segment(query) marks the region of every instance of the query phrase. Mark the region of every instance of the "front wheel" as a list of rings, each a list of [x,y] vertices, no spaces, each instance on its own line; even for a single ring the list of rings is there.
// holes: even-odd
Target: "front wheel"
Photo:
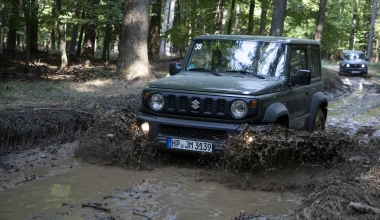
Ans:
[[[319,108],[315,119],[313,130],[314,131],[324,131],[325,129],[325,121],[326,121],[323,111],[320,109]]]

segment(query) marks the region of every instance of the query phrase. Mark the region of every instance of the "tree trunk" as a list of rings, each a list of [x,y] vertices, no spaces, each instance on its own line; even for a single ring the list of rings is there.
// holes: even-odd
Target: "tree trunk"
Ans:
[[[250,0],[249,15],[248,23],[248,27],[247,31],[249,35],[252,35],[253,33],[253,24],[254,14],[255,4],[255,0]]]
[[[90,22],[86,24],[85,35],[83,49],[81,56],[81,58],[84,64],[84,67],[89,67],[92,65],[94,57],[95,51],[96,31],[96,24],[91,22],[91,20],[96,18],[96,16],[94,13],[90,13],[86,16],[90,21]],[[100,0],[88,0],[92,9],[94,5],[98,5]]]
[[[19,16],[18,13],[19,1],[17,0],[13,0],[12,3],[12,9],[10,14],[8,26],[9,28],[7,38],[7,48],[6,46],[7,53],[13,53],[16,51],[16,47],[17,27],[17,21]]]
[[[232,23],[234,19],[235,12],[235,8],[236,0],[232,0],[230,11],[229,19],[228,24],[227,30],[227,34],[231,34],[232,32]]]
[[[171,0],[170,7],[169,17],[168,26],[168,30],[172,29],[174,21],[175,11],[175,5],[177,0]],[[170,34],[168,37],[169,41],[166,42],[165,47],[165,55],[170,55],[171,49],[171,44],[172,46],[170,39]]]
[[[318,18],[315,33],[315,40],[319,42],[321,42],[322,38],[323,30],[324,20],[326,8],[327,0],[320,0],[319,9]]]
[[[3,25],[4,26],[3,22],[5,17],[4,7],[4,3],[1,3],[0,6],[0,47],[2,47],[3,54],[4,52],[5,54],[4,42],[3,44],[4,40],[4,29]]]
[[[78,42],[76,53],[76,57],[80,57],[82,46],[84,31],[86,27],[84,23],[83,25],[81,25],[80,33],[79,37]],[[82,12],[82,20],[85,19],[85,14],[86,13]]]
[[[153,59],[159,59],[160,41],[160,36],[161,16],[161,1],[157,1],[153,4],[152,9],[152,13],[150,25],[150,36],[149,53],[149,57]]]
[[[234,34],[238,34],[239,32],[239,19],[240,9],[240,5],[238,4],[236,4],[235,20],[234,29]]]
[[[51,50],[54,51],[56,50],[56,38],[55,27],[53,27],[51,33]],[[56,4],[53,3],[52,8],[52,14],[55,15],[56,13]]]
[[[164,18],[162,30],[162,35],[165,36],[167,30],[168,22],[169,13],[171,0],[166,0],[164,16]],[[165,56],[165,49],[166,39],[164,37],[161,39],[160,48],[160,52],[159,50],[160,58],[161,58]]]
[[[75,57],[76,55],[77,38],[78,36],[78,24],[77,22],[73,24],[73,26],[71,36],[70,44],[69,49],[69,56]],[[79,18],[80,14],[80,9],[79,11],[78,6],[76,6],[77,8],[75,12],[75,18]]]
[[[25,59],[25,63],[24,70],[25,72],[29,71],[30,53],[31,35],[31,26],[30,22],[31,8],[30,1],[28,0],[23,0],[23,8],[25,20],[26,30],[26,44],[25,55],[26,53]]]
[[[376,18],[377,12],[377,8],[378,0],[374,0],[373,4],[371,20],[370,27],[368,43],[368,47],[367,52],[368,50],[367,57],[371,62],[372,54],[373,45],[374,31],[374,26]]]
[[[284,23],[285,19],[286,11],[287,0],[274,0],[274,5],[272,19],[271,23],[270,36],[281,36],[283,35]]]
[[[60,42],[59,45],[59,49],[61,57],[61,64],[60,68],[62,69],[67,67],[68,63],[66,51],[66,37],[64,25],[58,18],[58,41]],[[61,13],[61,0],[56,0],[56,5],[57,13],[58,17]]]
[[[152,74],[149,66],[147,42],[149,17],[149,12],[150,0],[126,0],[124,5],[123,22],[120,37],[119,50],[119,54],[117,62],[117,73],[130,80],[132,79],[145,78],[152,78]]]
[[[216,34],[221,34],[222,32],[222,24],[223,18],[224,4],[225,0],[216,0],[216,10],[214,22],[215,31],[213,32]]]
[[[268,0],[261,0],[261,7],[260,24],[260,29],[259,31],[260,35],[266,35],[266,30],[267,14],[268,9],[269,5],[268,7],[269,3]]]
[[[357,24],[357,14],[358,4],[358,0],[355,0],[354,3],[355,3],[353,11],[352,22],[350,37],[349,44],[349,50],[353,50],[354,46],[355,32]]]
[[[108,61],[109,59],[109,45],[111,40],[111,36],[112,26],[109,24],[106,25],[104,40],[103,43],[102,60],[104,61]]]
[[[38,0],[31,0],[31,15],[30,19],[31,31],[31,37],[30,52],[33,53],[37,52],[38,50],[38,6]]]
[[[376,42],[376,57],[375,62],[378,63],[379,61],[379,54],[380,40],[380,32],[379,30]]]

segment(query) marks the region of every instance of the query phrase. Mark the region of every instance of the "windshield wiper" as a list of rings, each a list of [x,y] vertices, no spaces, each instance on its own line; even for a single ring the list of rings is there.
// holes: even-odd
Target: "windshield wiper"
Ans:
[[[209,72],[217,76],[221,76],[221,74],[215,71],[203,68],[192,68],[187,70],[191,71],[195,71],[204,72]]]
[[[261,79],[265,79],[265,77],[261,75],[259,75],[253,72],[244,70],[228,70],[224,72],[239,73],[248,75],[252,75],[257,77]]]

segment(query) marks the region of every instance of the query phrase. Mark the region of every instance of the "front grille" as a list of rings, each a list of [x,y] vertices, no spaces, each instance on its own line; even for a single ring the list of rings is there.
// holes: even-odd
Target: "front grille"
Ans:
[[[168,94],[166,96],[167,101],[167,105],[165,111],[172,114],[174,113],[190,115],[204,115],[213,116],[221,118],[226,116],[227,112],[227,108],[228,103],[226,99],[221,99],[216,97],[204,96],[192,96]]]
[[[166,125],[161,125],[161,131],[163,135],[171,137],[176,137],[193,138],[211,140],[216,140],[214,139],[222,140],[226,139],[227,135],[226,131],[220,130],[205,129],[197,128],[182,127],[178,126]]]
[[[225,111],[226,101],[224,100],[220,100],[220,98],[217,102],[217,112],[218,114],[223,113],[224,115]]]
[[[168,109],[170,110],[174,110],[175,108],[175,103],[176,105],[175,98],[177,98],[173,95],[169,95],[168,100]]]
[[[181,110],[185,110],[187,109],[187,105],[188,99],[186,96],[181,96],[180,98],[180,102],[179,109]]]

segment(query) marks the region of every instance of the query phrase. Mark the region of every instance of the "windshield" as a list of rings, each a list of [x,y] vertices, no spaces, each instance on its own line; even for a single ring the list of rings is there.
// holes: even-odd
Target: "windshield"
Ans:
[[[279,43],[230,40],[196,40],[194,43],[194,47],[189,61],[186,67],[186,70],[195,69],[205,69],[218,72],[231,72],[236,71],[240,73],[243,71],[250,72],[253,74],[257,74],[271,76],[279,76],[283,74],[285,55],[284,45]]]
[[[344,59],[349,60],[365,60],[365,57],[364,53],[344,53]]]

